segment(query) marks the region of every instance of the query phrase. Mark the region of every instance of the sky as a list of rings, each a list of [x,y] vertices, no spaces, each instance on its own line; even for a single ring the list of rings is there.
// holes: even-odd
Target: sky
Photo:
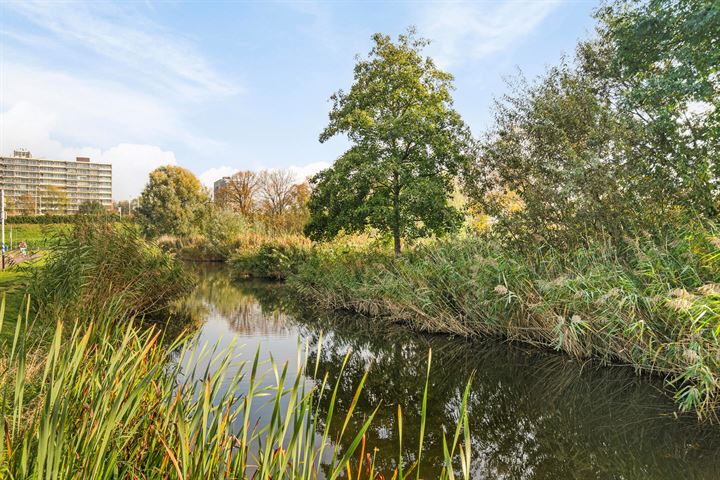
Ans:
[[[370,49],[372,33],[381,32],[395,37],[411,26],[432,42],[426,51],[441,67],[455,76],[455,107],[478,137],[491,125],[493,101],[508,91],[506,80],[520,73],[531,79],[574,51],[577,41],[593,36],[595,0],[505,0],[462,2],[420,1],[169,1],[81,2],[2,0],[0,4],[0,155],[10,155],[15,148],[27,148],[36,157],[70,160],[82,155],[113,164],[113,196],[116,201],[133,198],[140,194],[150,171],[162,165],[180,165],[193,171],[205,185],[241,169],[292,168],[300,179],[329,166],[348,147],[347,139],[335,138],[321,145],[317,138],[327,123],[331,93],[351,86],[355,55],[365,56]]]

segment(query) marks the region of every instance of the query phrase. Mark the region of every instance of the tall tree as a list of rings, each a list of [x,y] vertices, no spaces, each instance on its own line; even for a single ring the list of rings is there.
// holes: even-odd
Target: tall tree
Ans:
[[[86,200],[81,203],[78,208],[78,213],[82,215],[102,215],[108,213],[107,207],[104,207],[102,203],[96,200]]]
[[[354,69],[354,82],[349,92],[339,91],[332,96],[333,107],[329,115],[330,123],[320,136],[320,141],[325,142],[336,135],[345,134],[354,145],[335,162],[335,165],[312,178],[313,191],[309,204],[311,217],[305,232],[314,239],[331,238],[341,231],[356,232],[369,227],[392,234],[396,256],[401,252],[401,240],[450,231],[458,227],[462,218],[460,212],[448,203],[454,188],[453,179],[466,160],[471,144],[469,131],[454,108],[451,95],[453,76],[437,68],[431,58],[421,55],[428,40],[417,38],[413,28],[393,42],[389,36],[378,34],[373,35],[374,45],[367,58],[359,60]]]
[[[594,40],[579,44],[577,62],[564,61],[534,82],[518,82],[513,90],[499,101],[495,110],[495,122],[482,143],[477,163],[465,177],[466,192],[476,205],[496,219],[494,226],[515,240],[536,248],[537,234],[557,246],[570,246],[596,234],[610,234],[621,240],[629,231],[655,231],[676,220],[675,213],[688,209],[716,219],[719,213],[720,163],[716,160],[720,151],[720,84],[717,80],[717,66],[720,55],[720,4],[703,0],[619,0],[598,10],[599,34]],[[508,194],[520,200],[521,208],[506,209]]]
[[[599,20],[598,40],[581,45],[580,51],[583,69],[592,72],[610,86],[609,93],[617,108],[628,113],[643,125],[643,137],[636,142],[638,153],[635,163],[636,175],[653,179],[652,183],[640,184],[637,188],[656,186],[655,196],[666,203],[679,204],[713,217],[720,215],[719,193],[720,163],[716,160],[720,154],[720,82],[717,75],[720,62],[720,3],[716,0],[618,0],[605,4],[596,14]]]
[[[258,187],[263,209],[267,214],[275,216],[282,214],[293,205],[295,185],[294,174],[288,170],[265,170],[260,173],[259,178],[259,187]]]
[[[139,206],[135,213],[138,222],[147,236],[154,236],[167,234],[186,236],[197,232],[200,228],[207,212],[208,194],[197,178],[188,170],[175,166],[162,166],[150,173],[150,178],[139,199]]]
[[[256,172],[248,171],[242,171],[233,174],[222,189],[218,193],[219,198],[216,198],[216,203],[223,205],[228,206],[242,215],[247,217],[253,214],[256,205],[256,199],[260,182],[260,177]]]
[[[66,191],[62,186],[51,185],[46,187],[45,192],[41,196],[43,207],[43,213],[62,214],[66,214],[70,204],[68,195]]]
[[[15,209],[20,215],[31,215],[36,213],[38,207],[37,203],[37,199],[29,192],[24,192],[18,199]]]

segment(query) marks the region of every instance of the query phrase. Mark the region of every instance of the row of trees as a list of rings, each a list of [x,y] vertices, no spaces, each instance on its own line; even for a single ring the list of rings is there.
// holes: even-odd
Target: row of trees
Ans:
[[[342,231],[356,232],[371,228],[393,236],[396,254],[400,252],[401,240],[458,230],[464,217],[452,200],[459,182],[472,210],[495,218],[495,229],[515,241],[535,244],[539,238],[567,248],[600,233],[622,238],[627,232],[661,228],[679,209],[716,219],[719,213],[720,149],[720,3],[707,0],[620,0],[602,7],[596,14],[599,24],[596,38],[579,44],[574,60],[565,60],[535,81],[515,79],[511,93],[497,101],[494,126],[481,140],[474,140],[452,105],[452,75],[442,71],[421,51],[428,44],[411,30],[396,41],[378,33],[368,57],[357,62],[351,90],[334,93],[329,125],[319,138],[321,142],[343,133],[353,145],[333,165],[313,178],[306,234],[317,239],[332,238]]]
[[[218,221],[221,217],[215,214],[218,209],[242,218],[248,225],[261,223],[265,227],[276,230],[300,232],[307,218],[307,202],[309,195],[308,183],[296,183],[294,175],[286,170],[247,171],[239,172],[230,177],[217,193],[213,203],[207,190],[191,171],[178,166],[163,166],[151,172],[149,180],[138,201],[138,206],[134,214],[147,236],[168,234],[183,237],[191,236],[207,229],[208,223]]]
[[[246,217],[263,216],[278,216],[295,210],[304,208],[309,196],[309,186],[307,182],[296,183],[295,175],[290,170],[264,170],[259,172],[247,171],[238,172],[228,178],[224,185],[215,194],[215,202],[219,205],[229,208]]]
[[[240,172],[232,176],[216,198],[217,203],[248,219],[271,221],[291,218],[291,228],[304,230],[312,239],[328,239],[340,234],[374,230],[392,237],[396,254],[400,253],[402,240],[457,231],[470,212],[494,218],[493,228],[508,239],[534,246],[539,239],[567,249],[599,234],[622,238],[629,232],[652,231],[673,220],[675,212],[687,210],[714,220],[720,213],[720,79],[716,68],[720,61],[720,4],[707,0],[618,0],[597,10],[597,36],[578,45],[575,58],[564,60],[536,80],[514,79],[509,93],[497,101],[494,125],[480,140],[474,138],[452,104],[453,77],[422,53],[428,41],[417,37],[413,28],[396,40],[377,33],[370,54],[356,63],[351,90],[334,93],[328,126],[320,136],[321,143],[337,135],[345,135],[352,145],[332,166],[313,177],[309,184],[296,184],[288,171]],[[191,173],[178,167],[163,167],[153,172],[140,200],[139,217],[147,233],[188,235],[207,217],[208,194]],[[461,188],[468,210],[455,200]]]
[[[11,215],[32,215],[41,213],[56,214],[66,214],[69,208],[70,202],[68,194],[62,187],[50,185],[35,193],[27,192],[21,195],[16,199],[10,197],[6,197],[6,211]]]

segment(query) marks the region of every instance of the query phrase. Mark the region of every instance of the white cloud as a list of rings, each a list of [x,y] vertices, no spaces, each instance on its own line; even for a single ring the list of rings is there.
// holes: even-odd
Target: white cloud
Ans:
[[[198,177],[202,184],[204,185],[212,191],[213,185],[215,181],[221,178],[226,176],[230,176],[238,171],[238,169],[233,167],[227,166],[217,167],[211,168],[201,173]]]
[[[5,60],[0,71],[0,107],[11,111],[19,108],[26,113],[33,111],[41,116],[45,128],[52,127],[52,134],[57,138],[62,138],[71,143],[87,143],[97,145],[107,145],[124,141],[147,141],[158,138],[183,140],[188,132],[179,120],[179,113],[152,96],[129,89],[117,84],[95,81],[50,70],[25,66]],[[26,118],[26,124],[15,133],[22,134],[21,129],[36,128],[34,118]],[[9,121],[3,128],[14,128]],[[36,145],[27,146],[37,149]]]
[[[129,69],[133,72],[129,77],[171,90],[184,96],[226,95],[236,93],[240,90],[238,85],[226,79],[209,64],[188,39],[169,32],[145,17],[137,14],[131,9],[105,2],[72,3],[25,0],[4,2],[4,8],[10,8],[61,40],[109,59],[117,72]],[[22,41],[22,33],[13,31],[6,33]],[[28,41],[37,41],[31,35]]]
[[[161,165],[178,164],[174,153],[152,145],[122,143],[106,149],[94,147],[67,147],[52,138],[51,134],[57,131],[58,115],[48,110],[44,110],[26,102],[19,102],[15,106],[0,114],[0,154],[10,154],[15,148],[27,147],[35,157],[63,160],[71,160],[78,156],[86,156],[97,162],[109,163],[113,164],[113,198],[118,200],[134,198],[139,194],[147,181],[148,173]]]
[[[519,0],[499,3],[484,2],[480,3],[431,3],[421,13],[419,24],[420,32],[432,40],[431,50],[435,59],[443,66],[460,63],[468,59],[478,59],[505,50],[518,40],[532,32],[548,15],[561,5],[562,0]]]
[[[198,177],[202,184],[212,190],[214,182],[222,177],[229,176],[239,171],[238,168],[226,166],[211,168],[199,174]],[[294,174],[295,181],[299,183],[304,181],[307,177],[311,176],[320,171],[331,166],[331,164],[324,162],[314,162],[303,166],[292,166],[285,168]],[[263,169],[251,169],[258,172]]]
[[[302,166],[291,166],[287,168],[295,174],[295,178],[297,182],[302,182],[307,178],[331,166],[331,164],[326,162],[315,162]]]
[[[176,165],[177,161],[172,151],[165,151],[156,146],[150,145],[128,144],[120,144],[104,151],[99,151],[92,159],[98,161],[113,164],[113,198],[120,200],[135,198],[139,195],[147,182],[149,173],[156,168],[165,165]],[[87,150],[81,150],[83,153]]]

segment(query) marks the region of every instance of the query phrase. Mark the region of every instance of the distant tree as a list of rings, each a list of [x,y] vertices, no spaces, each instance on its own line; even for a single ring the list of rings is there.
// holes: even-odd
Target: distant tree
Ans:
[[[295,187],[295,178],[293,173],[288,170],[264,170],[259,175],[258,191],[263,210],[266,214],[273,215],[280,215],[293,205],[294,198],[293,194]]]
[[[260,181],[260,177],[256,172],[248,171],[243,171],[233,174],[222,189],[218,193],[218,198],[215,199],[218,204],[229,207],[244,216],[248,217],[252,215],[256,206],[256,198]]]
[[[21,215],[31,215],[35,213],[37,208],[36,202],[36,198],[30,193],[26,192],[19,197],[14,208],[17,213]]]
[[[149,180],[139,199],[139,205],[136,210],[135,215],[145,235],[152,236],[167,234],[182,236],[190,235],[199,231],[207,214],[208,196],[207,192],[200,182],[189,170],[176,166],[162,166],[150,173]]]
[[[81,203],[78,208],[78,213],[82,215],[100,215],[108,213],[106,208],[102,204],[101,202],[94,200],[86,200]]]
[[[13,197],[6,196],[5,201],[5,209],[8,215],[16,215],[17,213],[17,203]]]
[[[433,60],[421,54],[428,41],[416,37],[413,28],[394,42],[387,35],[377,34],[373,36],[374,45],[368,58],[359,60],[354,69],[354,82],[349,92],[339,91],[332,96],[333,105],[328,126],[319,137],[322,143],[339,134],[346,134],[353,145],[328,169],[312,178],[313,191],[309,203],[310,219],[305,232],[316,239],[335,237],[340,231],[355,232],[371,227],[392,234],[396,256],[401,252],[401,239],[448,232],[459,227],[463,216],[449,202],[454,189],[454,178],[465,163],[472,143],[469,131],[452,105],[452,75],[437,68]]]
[[[63,187],[54,185],[46,187],[44,194],[41,195],[43,209],[43,213],[60,214],[66,214],[70,203],[68,195]]]
[[[127,216],[131,214],[131,212],[130,201],[126,200],[123,200],[116,203],[116,207],[120,209],[120,212],[122,216]]]

